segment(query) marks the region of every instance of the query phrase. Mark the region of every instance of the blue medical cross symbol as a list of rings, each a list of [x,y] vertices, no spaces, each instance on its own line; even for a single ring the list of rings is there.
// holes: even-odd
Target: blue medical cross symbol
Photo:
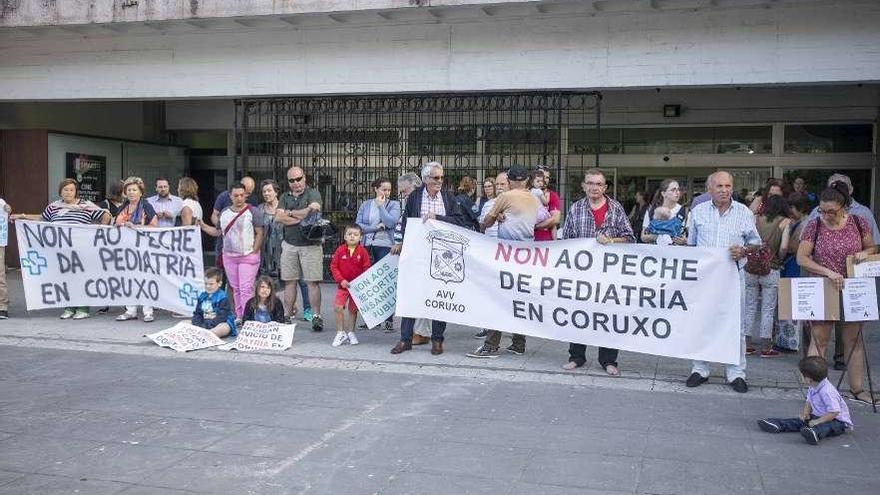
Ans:
[[[197,301],[199,293],[197,289],[189,283],[187,282],[180,288],[178,293],[179,299],[185,302],[188,307],[194,307]]]
[[[47,259],[34,250],[29,250],[26,257],[20,259],[20,261],[22,268],[26,268],[32,276],[40,275],[43,269],[48,267]]]

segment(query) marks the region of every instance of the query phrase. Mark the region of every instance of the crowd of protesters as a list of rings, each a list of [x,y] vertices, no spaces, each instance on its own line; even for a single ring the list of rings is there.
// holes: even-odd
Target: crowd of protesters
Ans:
[[[639,190],[629,214],[609,192],[607,179],[600,169],[587,170],[581,185],[584,196],[573,202],[564,216],[559,194],[551,188],[551,170],[542,167],[531,171],[517,164],[480,183],[470,176],[461,177],[455,190],[446,187],[445,167],[435,161],[397,178],[379,177],[370,184],[373,193],[359,207],[353,222],[344,229],[330,269],[338,288],[334,303],[337,333],[332,345],[355,344],[357,310],[347,290],[351,281],[385,256],[400,254],[408,218],[435,219],[502,239],[546,241],[557,239],[594,238],[601,244],[642,242],[672,249],[689,245],[727,248],[739,268],[742,317],[741,357],[739,363],[726,365],[726,380],[736,392],[747,392],[747,356],[770,358],[804,349],[812,356],[824,356],[834,331],[834,368],[848,370],[851,400],[871,402],[864,386],[864,352],[859,323],[777,321],[778,286],[781,277],[816,276],[829,278],[840,288],[846,275],[846,258],[853,255],[857,263],[877,251],[878,225],[870,209],[853,200],[854,186],[847,175],[833,174],[819,195],[807,191],[802,177],[789,184],[772,178],[758,192],[737,191],[732,174],[720,170],[707,177],[706,190],[687,203],[682,183],[674,179],[663,180],[651,195]],[[59,198],[47,205],[41,214],[12,213],[12,206],[0,199],[0,214],[11,221],[22,219],[70,224],[111,224],[135,229],[194,225],[217,239],[217,268],[206,276],[207,291],[200,298],[193,322],[224,336],[234,333],[243,320],[290,322],[298,316],[297,298],[301,295],[304,318],[316,332],[324,329],[320,285],[324,277],[323,240],[308,233],[321,218],[322,198],[298,165],[286,170],[286,188],[269,178],[258,185],[248,176],[219,195],[207,220],[198,199],[198,184],[189,176],[179,179],[176,195],[171,194],[172,184],[166,177],[155,180],[155,195],[145,198],[145,183],[135,176],[110,184],[105,201],[95,204],[80,198],[77,181],[65,178],[58,187]],[[399,339],[390,352],[396,355],[430,342],[432,355],[443,354],[446,322],[401,318]],[[484,342],[466,356],[474,358],[495,358],[501,355],[501,330],[484,328],[474,336]],[[609,376],[619,376],[618,349],[598,348],[598,364]],[[571,371],[586,365],[586,345],[572,342],[563,369]],[[695,388],[708,380],[710,363],[694,362],[685,385]],[[526,352],[526,337],[515,333],[506,351],[517,356]],[[0,320],[9,317],[5,275],[0,278]],[[89,307],[70,307],[61,312],[61,319],[89,318]],[[138,306],[129,306],[115,318],[120,321],[138,319]],[[154,308],[142,306],[143,322],[154,321]],[[381,325],[387,333],[395,330],[392,316]],[[282,288],[283,298],[276,303],[275,291]],[[218,288],[228,283],[228,294]]]

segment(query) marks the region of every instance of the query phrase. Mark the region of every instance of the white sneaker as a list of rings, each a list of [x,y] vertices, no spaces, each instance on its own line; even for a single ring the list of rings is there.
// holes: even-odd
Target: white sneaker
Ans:
[[[125,312],[116,317],[116,321],[126,321],[134,319],[137,319],[137,315]]]
[[[347,339],[348,341],[348,336],[343,332],[337,332],[332,344],[333,347],[338,347],[342,345]]]
[[[347,333],[347,337],[350,345],[357,345],[359,342],[354,331],[352,331]]]
[[[89,318],[91,316],[89,312],[85,311],[76,311],[72,319],[77,320]]]
[[[72,309],[67,309],[63,310],[65,311],[60,315],[60,319],[69,319],[73,317],[75,313],[76,312]]]
[[[155,319],[153,314],[145,314],[143,318],[143,321],[146,322],[153,322],[154,320]]]

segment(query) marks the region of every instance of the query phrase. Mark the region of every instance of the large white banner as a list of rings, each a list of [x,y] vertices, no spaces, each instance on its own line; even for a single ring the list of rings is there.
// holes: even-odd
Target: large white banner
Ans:
[[[394,314],[396,294],[399,256],[387,255],[373,265],[370,269],[351,281],[349,291],[368,328],[374,328]]]
[[[148,305],[191,315],[204,283],[201,237],[198,227],[154,228],[138,228],[90,225],[67,225],[41,222],[15,221],[27,310],[74,306],[95,306]]]
[[[558,340],[672,357],[738,364],[740,355],[740,281],[737,268],[725,248],[667,247],[639,244],[615,244],[604,246],[591,239],[575,239],[549,242],[522,242],[501,240],[445,223],[409,218],[399,267],[396,315],[425,318]]]

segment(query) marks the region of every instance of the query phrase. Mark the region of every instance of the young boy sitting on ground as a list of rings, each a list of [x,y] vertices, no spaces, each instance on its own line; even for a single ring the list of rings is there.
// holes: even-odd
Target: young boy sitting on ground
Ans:
[[[350,282],[369,269],[371,264],[368,252],[360,243],[362,235],[362,230],[358,225],[353,224],[346,227],[344,235],[344,243],[337,248],[331,260],[330,269],[332,275],[338,286],[335,298],[335,312],[337,333],[331,345],[335,347],[342,345],[346,340],[352,345],[359,344],[355,332],[358,310],[348,290]],[[347,332],[346,332],[344,312],[347,303],[350,319]]]
[[[799,362],[799,369],[809,385],[806,401],[799,417],[786,419],[774,418],[763,419],[758,421],[758,425],[763,431],[771,433],[790,432],[799,432],[810,445],[817,445],[820,439],[831,436],[839,435],[853,428],[848,407],[838,391],[827,378],[827,362],[820,356],[811,356],[803,359]]]
[[[219,289],[222,283],[223,275],[221,271],[215,268],[208,268],[205,273],[205,291],[199,295],[191,322],[195,326],[207,329],[211,331],[220,338],[230,335],[235,336],[237,332],[235,324],[235,317],[228,298],[226,292]]]

